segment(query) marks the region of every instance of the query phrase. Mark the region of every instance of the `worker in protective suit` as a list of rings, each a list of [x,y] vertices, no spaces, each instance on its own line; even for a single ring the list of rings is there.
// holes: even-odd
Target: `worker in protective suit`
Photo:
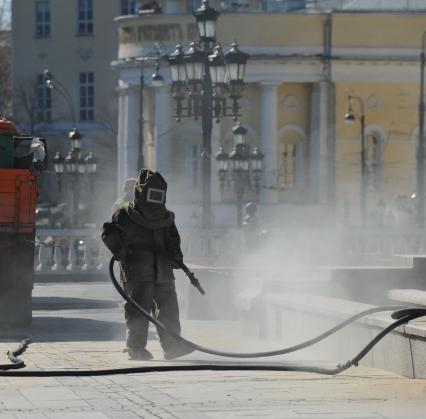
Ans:
[[[148,312],[153,311],[154,315],[171,331],[179,335],[181,330],[180,325],[178,303],[175,289],[173,269],[179,268],[174,262],[163,255],[146,249],[146,246],[151,246],[165,251],[178,260],[184,260],[180,247],[180,237],[174,222],[174,213],[168,210],[165,205],[166,199],[167,183],[159,173],[146,169],[142,169],[135,184],[134,193],[134,199],[128,204],[114,213],[110,222],[106,222],[103,227],[102,238],[105,244],[119,261],[124,274],[123,278],[125,292]],[[125,307],[125,314],[127,329],[127,345],[130,358],[148,360],[153,358],[152,354],[146,349],[149,323],[139,312],[126,302]],[[160,330],[157,330],[159,336],[165,359],[173,359],[193,351]]]
[[[136,182],[136,178],[129,178],[124,181],[122,188],[122,191],[123,195],[117,199],[114,203],[112,207],[112,211],[111,213],[113,214],[118,210],[122,208],[132,200],[134,196],[134,187]]]

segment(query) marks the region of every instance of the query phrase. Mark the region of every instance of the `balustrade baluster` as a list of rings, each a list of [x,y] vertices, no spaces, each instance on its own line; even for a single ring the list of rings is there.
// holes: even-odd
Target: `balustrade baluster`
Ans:
[[[36,271],[41,271],[42,267],[41,262],[41,249],[42,245],[38,243],[35,249],[34,266]],[[37,236],[36,240],[39,241],[39,239]]]
[[[69,271],[78,270],[77,261],[77,255],[75,245],[75,237],[71,237],[69,243],[68,263],[66,270]]]
[[[64,239],[58,236],[55,238],[54,245],[54,257],[53,255],[54,260],[54,264],[51,269],[54,271],[60,271],[65,269],[65,268],[62,263],[62,255],[63,249],[62,251],[64,240]]]

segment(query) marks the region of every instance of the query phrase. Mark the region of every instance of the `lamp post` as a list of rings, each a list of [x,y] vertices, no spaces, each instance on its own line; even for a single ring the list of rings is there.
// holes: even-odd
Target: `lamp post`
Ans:
[[[365,109],[364,102],[361,97],[356,96],[348,95],[348,111],[345,115],[344,119],[347,124],[354,124],[357,119],[353,111],[352,107],[353,101],[357,102],[359,106],[360,110],[360,116],[359,116],[361,127],[361,153],[360,157],[361,173],[360,201],[360,205],[361,221],[364,226],[366,219],[366,205],[367,183],[367,169],[366,164],[365,141]]]
[[[424,227],[425,215],[425,164],[424,160],[425,156],[424,143],[424,115],[425,111],[424,92],[424,73],[426,58],[425,59],[426,30],[422,35],[422,39],[420,59],[420,84],[419,107],[419,128],[417,150],[417,182],[416,207],[417,223],[419,227]]]
[[[221,118],[231,116],[236,121],[240,115],[239,101],[244,87],[245,68],[249,55],[240,51],[237,42],[233,43],[229,51],[224,55],[221,45],[216,42],[216,29],[219,12],[211,7],[208,0],[203,0],[201,7],[194,12],[199,35],[199,40],[192,42],[185,53],[181,44],[177,45],[175,51],[168,56],[171,72],[172,83],[171,90],[176,103],[176,120],[180,121],[182,117],[191,117],[197,120],[201,117],[202,136],[202,228],[211,228],[211,146],[212,124],[213,117],[218,123]],[[230,106],[227,102],[227,94],[231,102]]]
[[[233,183],[234,189],[236,195],[237,211],[237,225],[241,227],[242,221],[242,210],[244,194],[247,189],[254,190],[258,196],[260,188],[260,183],[262,176],[264,154],[255,146],[251,152],[246,140],[247,129],[239,122],[233,127],[234,145],[232,152],[228,155],[221,147],[216,155],[217,169],[221,190],[223,191]]]
[[[72,227],[76,227],[77,223],[76,218],[79,206],[81,186],[81,179],[86,173],[89,177],[90,190],[94,192],[94,179],[97,169],[98,160],[91,151],[85,159],[81,152],[81,147],[83,136],[76,127],[76,117],[74,105],[71,96],[65,86],[46,69],[44,72],[44,78],[45,84],[48,88],[56,90],[65,100],[70,109],[73,123],[73,127],[68,133],[70,148],[65,159],[58,150],[53,159],[54,170],[56,174],[59,190],[61,192],[65,183],[68,182],[71,187],[72,193],[72,204],[70,207],[70,219]]]

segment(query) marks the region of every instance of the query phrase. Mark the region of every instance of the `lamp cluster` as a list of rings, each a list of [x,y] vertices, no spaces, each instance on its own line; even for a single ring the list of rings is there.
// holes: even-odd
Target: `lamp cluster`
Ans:
[[[97,171],[98,160],[92,152],[91,152],[84,158],[81,152],[81,145],[83,137],[75,127],[74,129],[69,132],[69,138],[71,146],[70,150],[65,158],[57,151],[53,159],[54,170],[58,178],[59,186],[62,182],[62,178],[64,174],[74,176],[83,175],[87,173],[89,176],[93,176]]]
[[[221,45],[216,42],[216,29],[219,12],[209,5],[208,0],[204,0],[200,8],[194,12],[200,38],[198,42],[192,42],[185,52],[181,44],[177,45],[175,51],[168,56],[171,72],[172,85],[171,89],[173,96],[177,103],[176,112],[176,118],[178,122],[182,116],[198,118],[202,116],[203,108],[202,98],[211,94],[213,116],[218,123],[221,117],[232,116],[236,121],[239,116],[239,102],[244,86],[245,70],[249,55],[240,51],[237,43],[233,42],[228,52],[224,53]],[[233,103],[229,107],[227,103],[227,94]],[[187,98],[187,105],[182,104]]]
[[[247,186],[258,192],[260,188],[260,183],[262,178],[264,154],[256,146],[251,150],[245,139],[248,130],[239,122],[232,130],[234,137],[234,148],[230,154],[226,153],[221,146],[215,157],[217,164],[217,168],[218,176],[220,181],[221,189],[225,189],[225,186],[230,184],[233,179],[235,183],[235,186],[243,189]]]

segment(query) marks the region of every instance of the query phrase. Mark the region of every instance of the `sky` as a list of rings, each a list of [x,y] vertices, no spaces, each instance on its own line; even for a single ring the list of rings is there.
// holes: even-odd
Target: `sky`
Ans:
[[[4,10],[4,14],[5,13],[3,18],[2,27],[9,28],[10,28],[11,16],[11,1],[13,0],[0,0],[0,10]]]

